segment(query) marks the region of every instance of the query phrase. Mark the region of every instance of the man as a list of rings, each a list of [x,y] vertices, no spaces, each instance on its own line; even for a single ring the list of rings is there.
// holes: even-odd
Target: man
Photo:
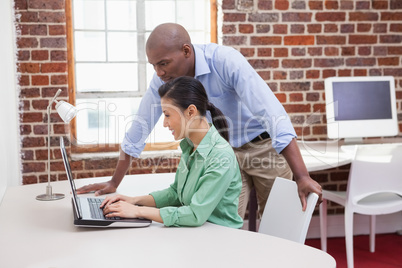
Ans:
[[[145,145],[145,141],[161,114],[158,89],[163,83],[180,76],[191,76],[202,82],[212,103],[221,110],[228,120],[230,131],[230,142],[236,153],[242,174],[243,186],[239,204],[239,215],[244,218],[248,201],[249,190],[254,186],[256,190],[259,207],[259,215],[263,212],[268,195],[274,180],[278,176],[292,179],[292,173],[297,184],[303,210],[306,208],[306,198],[309,192],[315,192],[321,197],[321,186],[309,176],[296,142],[296,135],[287,113],[267,85],[239,52],[232,48],[215,44],[199,45],[192,45],[189,35],[183,27],[177,24],[167,23],[156,27],[148,38],[146,45],[146,51],[149,63],[153,65],[155,73],[150,85],[141,102],[136,119],[127,133],[121,146],[120,157],[114,175],[110,181],[103,183],[89,185],[79,188],[77,193],[84,193],[95,190],[95,195],[110,193],[115,191],[129,168],[133,156],[138,158]]]

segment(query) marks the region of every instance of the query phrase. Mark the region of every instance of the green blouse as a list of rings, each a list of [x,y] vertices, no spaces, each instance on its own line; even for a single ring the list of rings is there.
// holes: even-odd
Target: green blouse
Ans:
[[[237,160],[231,147],[227,141],[221,137],[213,124],[195,151],[193,152],[193,147],[186,139],[182,140],[180,144],[182,150],[182,154],[176,174],[174,183],[169,188],[151,193],[155,200],[157,208],[160,208],[160,214],[165,226],[200,226],[207,221],[220,225],[229,227],[238,228],[242,227],[243,223],[242,219],[238,214],[238,203],[242,185],[241,176]]]

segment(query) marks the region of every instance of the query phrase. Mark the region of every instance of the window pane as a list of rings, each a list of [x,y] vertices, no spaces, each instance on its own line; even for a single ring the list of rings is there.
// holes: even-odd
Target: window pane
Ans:
[[[130,32],[109,32],[108,35],[108,61],[137,61],[137,52],[138,54],[137,45],[137,38],[136,33]]]
[[[74,0],[73,4],[74,12],[74,29],[88,29],[97,30],[95,29],[101,30],[105,28],[105,23],[104,1],[100,0]]]
[[[110,64],[100,63],[76,63],[76,88],[78,92],[89,91],[138,91],[138,79],[137,74],[138,65],[135,63],[118,63]]]
[[[146,30],[153,30],[157,25],[168,22],[174,22],[176,21],[175,16],[175,1],[146,1],[145,6],[145,11],[146,17],[145,15]]]
[[[77,111],[76,122],[78,131],[77,133],[78,144],[92,144],[103,143],[112,144],[121,142],[127,129],[131,126],[132,119],[140,102],[140,98],[106,98],[102,99],[78,99],[76,103]]]
[[[105,33],[101,32],[89,32],[75,32],[75,57],[76,61],[105,61],[106,59],[105,37]]]
[[[107,1],[107,22],[109,30],[137,30],[136,17],[136,1]]]
[[[200,30],[204,31],[205,30],[209,31],[210,18],[209,15],[210,9],[209,0],[177,0],[177,22],[183,26],[189,31],[196,30]]]
[[[162,115],[155,126],[153,130],[148,137],[146,141],[147,143],[152,142],[152,143],[163,142],[171,142],[175,141],[171,131],[166,127],[163,127],[163,124],[164,116],[162,113]]]
[[[104,91],[139,91],[140,84],[143,92],[147,88],[154,74],[153,66],[142,62],[146,57],[144,49],[145,42],[148,38],[151,31],[159,24],[169,22],[176,22],[182,25],[188,30],[193,43],[210,43],[210,0],[144,0],[144,4],[137,5],[137,0],[73,0],[74,14],[76,92],[93,92],[90,99],[83,95],[77,94],[76,104],[81,108],[77,117],[77,135],[80,144],[121,143],[125,132],[131,125],[131,121],[142,97],[134,98],[121,98],[110,98],[112,95],[102,95]],[[169,130],[163,127],[163,115],[148,138],[146,142],[169,142],[174,140]],[[146,29],[145,40],[142,33],[139,29]],[[148,81],[140,81],[140,77]],[[138,11],[137,8],[146,8]]]
[[[190,37],[193,44],[201,44],[210,43],[210,33],[202,32],[189,32]]]
[[[77,113],[76,119],[77,129],[77,140],[78,144],[114,144],[121,143],[127,130],[130,128],[140,102],[142,98],[107,98],[103,99],[79,99],[76,101]],[[148,138],[146,142],[169,142],[174,141],[173,135],[171,133],[168,129],[163,127],[163,115],[161,117],[153,131]]]

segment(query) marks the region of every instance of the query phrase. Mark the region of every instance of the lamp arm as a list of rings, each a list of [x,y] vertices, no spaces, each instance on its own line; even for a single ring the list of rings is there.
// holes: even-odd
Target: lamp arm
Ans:
[[[51,132],[50,125],[50,114],[51,106],[53,102],[52,100],[52,103],[50,103],[47,109],[47,113],[48,121],[47,119],[48,138],[47,140],[48,144],[48,169],[47,167],[48,173],[48,187],[50,187],[50,130]]]
[[[58,89],[58,90],[47,107],[47,119],[48,137],[48,141],[47,139],[48,145],[48,183],[48,187],[50,190],[50,130],[51,132],[50,125],[50,117],[52,104],[55,102],[57,97],[58,97],[62,90],[60,89]]]
[[[60,89],[58,89],[58,90],[53,98],[49,104],[47,108],[50,114],[51,106],[56,100],[56,99],[60,94],[62,90]]]

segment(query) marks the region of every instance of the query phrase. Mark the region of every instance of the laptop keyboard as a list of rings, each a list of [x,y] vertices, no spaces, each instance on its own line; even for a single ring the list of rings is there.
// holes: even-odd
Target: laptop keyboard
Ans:
[[[106,219],[117,220],[121,218],[119,217],[110,217],[106,218],[103,213],[103,211],[100,207],[101,203],[102,203],[103,199],[97,198],[87,198],[88,200],[89,205],[92,218],[97,219]]]

